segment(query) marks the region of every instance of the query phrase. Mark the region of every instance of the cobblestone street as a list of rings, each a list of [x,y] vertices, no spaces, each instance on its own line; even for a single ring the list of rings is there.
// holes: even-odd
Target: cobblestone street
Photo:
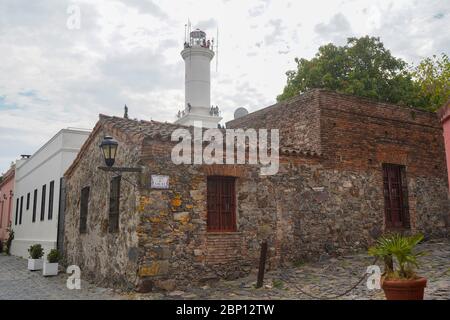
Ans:
[[[32,272],[27,270],[27,260],[12,256],[0,255],[0,300],[56,300],[54,299],[68,300],[72,299],[79,300],[110,299],[117,299],[121,298],[110,289],[99,288],[82,281],[81,290],[69,290],[66,286],[66,281],[69,275],[62,273],[54,277],[42,277],[42,271],[36,271]]]
[[[145,294],[129,293],[117,293],[110,289],[99,288],[82,281],[82,290],[70,290],[66,288],[67,274],[61,274],[57,277],[43,278],[40,272],[29,272],[26,267],[26,260],[14,257],[0,256],[0,299],[143,299],[147,300],[158,299],[311,299],[299,292],[298,287],[312,294],[320,296],[331,296],[341,293],[355,284],[369,265],[373,262],[373,258],[362,253],[338,258],[325,259],[316,263],[308,263],[279,271],[270,271],[266,275],[264,288],[255,289],[256,273],[246,278],[230,281],[221,281],[214,284],[194,288],[184,291],[177,291],[162,293],[157,292]],[[420,245],[420,250],[425,250],[428,254],[421,259],[422,263],[418,273],[428,278],[428,283],[425,293],[425,299],[450,299],[450,241],[447,239],[431,241]],[[356,289],[340,299],[384,299],[384,293],[380,290],[368,291],[365,280]]]
[[[340,294],[357,283],[360,278],[374,259],[366,254],[357,254],[333,259],[327,259],[317,263],[308,263],[291,268],[267,273],[265,279],[265,287],[255,290],[256,273],[246,278],[230,281],[221,281],[213,285],[194,288],[184,291],[176,291],[163,294],[158,293],[144,294],[133,294],[129,298],[142,299],[281,299],[312,299],[298,291],[297,286],[305,291],[318,296],[331,296]],[[417,273],[428,278],[428,283],[425,292],[425,299],[450,299],[450,240],[443,239],[437,241],[427,242],[419,246],[419,250],[425,250],[428,254],[421,258],[422,264]],[[357,288],[339,300],[359,299],[384,299],[384,294],[382,290],[368,290],[365,279]],[[283,276],[289,281],[281,280]]]

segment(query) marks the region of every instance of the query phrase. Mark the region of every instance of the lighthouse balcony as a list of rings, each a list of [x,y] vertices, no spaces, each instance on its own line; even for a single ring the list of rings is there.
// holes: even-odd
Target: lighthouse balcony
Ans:
[[[189,113],[185,113],[185,114],[178,118],[175,122],[177,124],[188,126],[194,126],[208,128],[217,128],[219,123],[222,119],[222,117],[213,115],[204,115]]]

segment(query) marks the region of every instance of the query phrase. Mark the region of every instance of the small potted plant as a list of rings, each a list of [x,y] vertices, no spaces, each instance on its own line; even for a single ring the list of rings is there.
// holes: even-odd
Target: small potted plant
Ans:
[[[384,259],[385,269],[381,279],[381,286],[384,291],[387,300],[423,300],[424,294],[424,289],[427,283],[427,279],[419,276],[415,273],[415,268],[418,267],[418,258],[424,254],[424,252],[415,252],[414,249],[423,239],[423,235],[405,236],[398,234],[393,234],[379,238],[375,246],[369,249],[369,254],[373,256],[377,256]]]
[[[59,250],[53,249],[48,253],[47,257],[47,261],[44,262],[43,267],[43,276],[48,276],[57,275],[58,273],[58,263],[60,259],[60,255],[58,251]]]
[[[39,244],[35,244],[31,246],[28,250],[30,257],[28,260],[28,270],[34,271],[37,270],[41,270],[43,266],[43,261],[42,257],[44,253],[42,246]]]

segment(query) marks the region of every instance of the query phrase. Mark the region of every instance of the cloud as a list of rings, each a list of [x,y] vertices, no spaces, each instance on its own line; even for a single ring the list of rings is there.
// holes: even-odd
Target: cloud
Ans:
[[[160,7],[151,0],[119,0],[125,4],[125,5],[134,7],[138,9],[140,13],[149,14],[158,18],[163,19],[168,19],[169,17],[167,13],[163,11]]]
[[[435,19],[440,19],[444,18],[445,14],[441,12],[438,13],[433,16]]]
[[[351,25],[345,16],[341,13],[337,13],[332,17],[328,23],[320,23],[315,26],[314,30],[318,36],[322,39],[326,41],[331,41],[331,42],[340,44],[345,43],[346,38],[347,38],[351,35],[352,31]]]
[[[166,62],[164,56],[158,53],[152,53],[147,49],[138,49],[122,54],[115,54],[107,57],[99,66],[104,78],[111,79],[115,82],[118,88],[126,88],[135,92],[145,93],[147,91],[154,90],[175,89],[182,90],[182,85],[183,73],[178,71],[183,70],[183,64],[181,60],[176,64],[170,64]]]
[[[448,19],[442,18],[450,14],[450,1],[432,1],[428,3],[418,1],[411,4],[407,10],[384,8],[382,7],[378,8],[380,17],[381,16],[378,27],[374,29],[374,33],[380,35],[382,40],[386,46],[409,62],[417,61],[432,54],[449,53],[450,43],[450,33],[443,30],[448,30]]]
[[[200,28],[199,29],[204,31],[216,28],[217,26],[217,20],[213,18],[211,18],[207,20],[203,20],[196,23],[196,28]]]
[[[270,3],[270,0],[260,0],[256,6],[252,7],[248,10],[248,13],[250,17],[257,17],[261,15],[265,12],[267,8]]]
[[[271,45],[283,39],[283,34],[285,29],[286,28],[282,26],[282,20],[280,19],[276,19],[274,20],[270,20],[267,25],[271,28],[272,28],[272,32],[266,35],[264,39],[266,45]]]
[[[128,105],[131,118],[173,121],[176,113],[184,104],[184,63],[180,55],[183,43],[184,25],[189,17],[195,27],[214,31],[220,18],[220,58],[218,73],[215,68],[216,56],[212,62],[211,102],[220,107],[225,122],[233,118],[233,112],[238,106],[256,110],[272,104],[286,82],[285,71],[295,68],[294,57],[311,57],[324,42],[341,42],[351,35],[362,36],[367,34],[380,37],[393,54],[411,61],[442,52],[448,52],[450,37],[446,23],[450,14],[450,1],[431,0],[427,2],[400,0],[385,2],[376,2],[368,0],[348,1],[333,1],[317,0],[306,5],[299,1],[286,2],[261,0],[236,1],[208,0],[189,1],[93,0],[1,0],[0,5],[0,49],[2,60],[0,64],[0,172],[9,168],[9,163],[23,153],[32,153],[62,128],[70,126],[92,128],[98,119],[98,113],[122,116],[124,103]],[[81,30],[69,30],[66,26],[68,16],[67,9],[70,4],[78,4],[81,11]]]

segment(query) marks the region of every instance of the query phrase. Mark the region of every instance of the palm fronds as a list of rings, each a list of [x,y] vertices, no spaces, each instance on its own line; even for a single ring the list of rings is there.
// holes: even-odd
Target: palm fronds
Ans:
[[[385,263],[385,273],[388,277],[399,278],[414,278],[415,276],[414,270],[418,265],[418,258],[424,254],[424,252],[414,252],[415,247],[423,240],[423,235],[419,234],[411,236],[404,236],[397,233],[385,236],[379,238],[376,245],[368,250],[369,255],[376,256],[383,258]],[[394,267],[394,259],[398,266],[397,271]]]

